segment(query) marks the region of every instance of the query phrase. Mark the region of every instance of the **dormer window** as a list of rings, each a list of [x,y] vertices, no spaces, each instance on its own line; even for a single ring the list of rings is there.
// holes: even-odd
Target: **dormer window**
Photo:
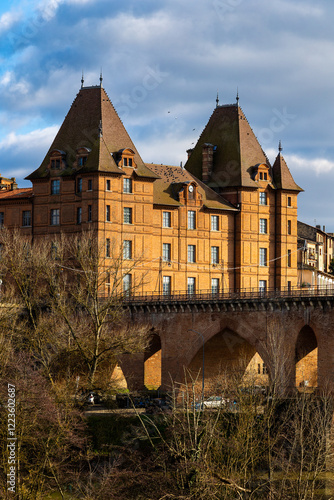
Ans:
[[[133,166],[133,162],[132,158],[124,157],[123,158],[123,166],[127,167],[131,167]]]
[[[77,155],[76,157],[77,167],[79,168],[84,167],[88,158],[88,156],[91,151],[92,150],[86,147],[81,147],[76,150]]]
[[[58,170],[63,168],[64,164],[64,159],[66,155],[67,154],[63,151],[59,150],[53,150],[50,155],[50,166],[51,170]]]
[[[252,179],[256,181],[265,181],[270,182],[270,175],[268,171],[268,166],[265,164],[259,164],[254,167],[252,175]]]
[[[88,157],[86,156],[82,156],[78,158],[78,166],[82,167],[84,166],[86,162]]]
[[[118,166],[120,167],[133,168],[137,167],[134,161],[134,156],[135,154],[133,150],[129,148],[127,148],[118,151],[118,159],[119,157]]]

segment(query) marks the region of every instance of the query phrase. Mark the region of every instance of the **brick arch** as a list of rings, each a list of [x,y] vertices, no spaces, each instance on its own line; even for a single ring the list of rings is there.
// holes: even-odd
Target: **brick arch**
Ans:
[[[316,334],[314,330],[310,325],[306,324],[300,330],[296,339],[295,349],[296,377],[296,387],[315,388],[318,384],[318,343]]]
[[[147,348],[144,353],[144,384],[146,388],[151,389],[158,389],[161,385],[161,338],[157,333],[153,333],[150,338],[149,344]]]
[[[228,328],[226,328],[212,336],[205,342],[204,349],[204,360],[205,390],[206,394],[211,394],[224,389],[233,389],[245,376],[246,371],[256,353],[256,348],[235,332]],[[187,367],[187,371],[193,380],[197,377],[198,382],[202,380],[203,357],[203,349],[201,347],[194,356],[190,363]]]

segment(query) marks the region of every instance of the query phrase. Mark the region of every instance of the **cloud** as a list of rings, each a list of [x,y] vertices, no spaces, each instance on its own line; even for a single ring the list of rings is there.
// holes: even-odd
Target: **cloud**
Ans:
[[[21,13],[19,9],[14,11],[9,11],[2,14],[0,18],[0,35],[6,32],[12,28],[15,24],[22,20],[22,11]]]
[[[44,149],[46,153],[50,146],[55,136],[58,131],[59,127],[55,125],[43,129],[37,129],[25,134],[16,134],[15,132],[11,132],[0,141],[0,150],[4,151],[9,150],[12,154],[14,150],[16,155],[23,151],[39,149]]]

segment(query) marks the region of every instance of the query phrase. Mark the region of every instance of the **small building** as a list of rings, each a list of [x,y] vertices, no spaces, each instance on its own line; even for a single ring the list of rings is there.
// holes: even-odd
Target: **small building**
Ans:
[[[300,221],[297,222],[298,234],[298,286],[303,287],[317,287],[334,289],[334,276],[330,271],[330,266],[331,262],[334,257],[334,238],[333,234],[326,233],[324,226],[322,230],[320,224],[314,227]]]

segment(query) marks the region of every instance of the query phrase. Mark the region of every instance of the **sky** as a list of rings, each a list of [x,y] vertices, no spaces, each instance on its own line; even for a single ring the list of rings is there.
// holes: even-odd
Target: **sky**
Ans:
[[[305,191],[298,196],[298,218],[307,224],[325,226],[327,232],[334,232],[334,105],[333,92],[334,70],[334,2],[327,0],[199,0],[41,0],[1,0],[0,10],[0,174],[6,177],[16,177],[20,188],[31,184],[23,179],[39,166],[81,86],[82,72],[85,85],[98,85],[101,71],[103,76],[103,85],[144,161],[176,165],[186,162],[186,151],[196,143],[216,104],[217,90],[220,104],[235,103],[238,89],[239,102],[262,147],[273,164],[278,150],[278,142],[282,141],[283,155],[295,180]]]

